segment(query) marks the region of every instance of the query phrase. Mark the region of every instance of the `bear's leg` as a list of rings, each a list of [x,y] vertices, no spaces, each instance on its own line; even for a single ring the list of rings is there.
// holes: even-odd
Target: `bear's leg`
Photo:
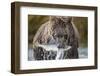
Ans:
[[[76,48],[73,49],[72,47],[70,50],[64,52],[63,60],[64,59],[75,59],[79,58],[78,53],[78,49]]]

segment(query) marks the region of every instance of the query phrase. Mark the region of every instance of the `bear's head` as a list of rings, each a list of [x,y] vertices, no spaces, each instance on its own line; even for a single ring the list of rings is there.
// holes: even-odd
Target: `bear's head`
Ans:
[[[51,24],[52,28],[51,27],[52,32],[52,40],[56,45],[57,43],[58,48],[64,48],[68,43],[69,33],[70,35],[69,30],[71,30],[67,27],[73,24],[71,23],[72,21],[72,17],[56,16],[52,16],[51,19],[52,26]]]

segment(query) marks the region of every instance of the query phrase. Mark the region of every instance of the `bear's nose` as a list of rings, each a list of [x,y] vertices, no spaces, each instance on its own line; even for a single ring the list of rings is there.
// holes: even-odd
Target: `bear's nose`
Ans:
[[[58,43],[60,43],[64,42],[64,36],[58,36],[56,39]]]

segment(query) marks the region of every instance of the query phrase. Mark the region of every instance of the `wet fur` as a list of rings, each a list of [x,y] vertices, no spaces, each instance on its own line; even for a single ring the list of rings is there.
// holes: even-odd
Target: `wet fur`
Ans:
[[[49,21],[41,25],[41,26],[35,35],[33,39],[33,41],[34,55],[36,60],[50,60],[55,59],[56,55],[56,53],[52,51],[53,52],[48,52],[48,55],[46,51],[46,50],[40,47],[36,47],[36,45],[41,44],[55,44],[59,43],[59,47],[65,48],[63,47],[67,45],[72,47],[71,49],[66,52],[65,50],[64,54],[63,59],[69,59],[67,58],[71,59],[78,58],[78,51],[79,41],[79,37],[78,32],[74,24],[73,25],[72,17],[64,17],[60,16],[58,17],[54,16],[56,17],[50,17]],[[59,37],[60,36],[65,36],[61,41],[57,41],[60,39],[56,37]],[[46,58],[47,57],[49,58]]]

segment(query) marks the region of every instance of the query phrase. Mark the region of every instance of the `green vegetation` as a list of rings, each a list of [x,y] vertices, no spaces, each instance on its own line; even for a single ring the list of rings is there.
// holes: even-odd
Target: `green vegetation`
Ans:
[[[80,36],[80,42],[81,46],[85,46],[83,47],[87,46],[88,38],[88,18],[86,17],[75,17],[73,20],[73,21],[77,28]]]
[[[47,20],[48,22],[49,17],[47,16],[41,16],[33,15],[29,15],[28,18],[28,42],[31,43],[32,43],[33,39],[34,36],[38,29],[41,25],[42,24],[46,22]]]

